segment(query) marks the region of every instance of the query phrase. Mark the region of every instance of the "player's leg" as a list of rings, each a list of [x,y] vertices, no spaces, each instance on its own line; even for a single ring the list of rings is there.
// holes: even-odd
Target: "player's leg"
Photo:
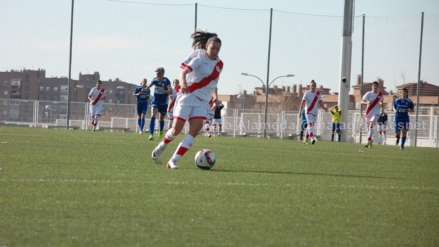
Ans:
[[[190,107],[183,107],[181,108],[179,107],[174,110],[174,119],[172,128],[169,129],[166,133],[163,139],[152,152],[152,158],[156,160],[165,149],[170,142],[171,142],[180,134],[184,127],[186,120],[187,119],[188,119],[190,115],[191,109]]]
[[[387,125],[385,124],[384,124],[381,126],[383,127],[382,132],[383,133],[382,136],[382,144],[385,145],[386,145],[387,134],[386,136]]]
[[[407,138],[407,131],[409,130],[409,126],[410,124],[408,119],[404,119],[406,120],[402,121],[404,124],[402,129],[402,133],[401,144],[400,149],[403,150],[404,148],[405,143]]]
[[[396,142],[397,147],[399,144],[400,139],[400,135],[402,127],[398,119],[395,118],[394,123],[394,127]]]
[[[308,114],[306,115],[308,128],[307,127],[308,134],[312,144],[314,144],[316,140],[314,134],[314,125],[316,121],[316,116],[315,116],[311,114]]]
[[[164,121],[165,115],[164,115],[160,113],[159,114],[159,129],[158,138],[162,138],[163,137]]]
[[[149,130],[150,135],[149,136],[149,140],[153,140],[154,137],[153,136],[155,128],[155,124],[156,116],[158,111],[157,107],[152,106],[151,116]]]
[[[332,125],[332,130],[331,141],[334,141],[334,135],[336,128],[336,123],[333,122]]]
[[[167,112],[167,116],[169,121],[168,122],[168,130],[172,128],[173,124],[173,110]]]
[[[204,124],[205,136],[209,137],[209,138],[211,137],[210,130],[210,121],[208,120],[206,120]]]
[[[145,123],[145,118],[148,108],[148,102],[144,102],[142,107],[141,114],[141,131],[143,132],[144,127]]]
[[[193,144],[195,138],[200,131],[203,127],[204,122],[206,118],[207,111],[206,107],[201,105],[200,107],[192,107],[190,115],[189,120],[189,131],[184,138],[180,143],[177,148],[167,165],[168,168],[174,169],[178,169],[177,162],[189,149]]]

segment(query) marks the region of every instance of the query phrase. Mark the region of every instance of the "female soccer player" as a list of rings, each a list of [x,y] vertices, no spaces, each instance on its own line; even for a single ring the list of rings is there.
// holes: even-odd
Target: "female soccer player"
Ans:
[[[137,105],[136,109],[137,109],[138,118],[139,134],[143,135],[143,130],[145,122],[145,117],[147,110],[148,106],[148,102],[150,95],[150,91],[147,87],[147,79],[143,79],[140,85],[136,87],[134,93],[133,91],[133,96],[135,96],[137,101]]]
[[[366,104],[367,106],[365,113],[369,129],[368,134],[368,141],[364,147],[372,148],[373,139],[374,131],[374,125],[376,125],[380,114],[384,111],[383,98],[382,94],[379,90],[379,83],[375,81],[372,84],[372,91],[367,92],[363,97],[361,101],[362,104]]]
[[[314,136],[314,126],[316,122],[318,113],[318,108],[319,104],[325,111],[329,111],[324,105],[319,91],[316,90],[316,83],[313,79],[310,83],[310,90],[305,92],[303,96],[301,104],[299,108],[298,116],[300,119],[302,109],[306,104],[306,108],[307,130],[307,134],[309,134],[309,138],[314,146],[316,139]],[[305,144],[308,144],[308,139],[305,139]]]
[[[396,140],[396,145],[398,145],[401,131],[402,131],[402,139],[400,145],[400,149],[403,150],[410,124],[409,112],[414,112],[414,105],[412,101],[408,97],[408,90],[403,87],[401,97],[395,100],[393,108],[395,115],[394,121]]]
[[[106,97],[106,93],[104,88],[102,88],[102,83],[99,79],[98,81],[97,79],[96,86],[91,89],[88,95],[88,98],[90,102],[90,114],[92,121],[92,131],[95,132],[99,119],[101,115],[103,103]]]
[[[196,49],[186,60],[181,63],[180,86],[174,111],[174,120],[173,127],[166,133],[164,138],[152,152],[152,159],[157,159],[171,141],[175,139],[181,132],[186,121],[189,121],[189,131],[178,146],[175,152],[167,164],[167,168],[174,169],[178,169],[177,162],[187,151],[192,145],[196,136],[202,128],[210,107],[209,102],[213,96],[214,102],[211,108],[214,109],[219,105],[217,87],[218,80],[224,64],[218,56],[222,43],[216,34],[197,30],[190,36],[193,40],[192,47]]]

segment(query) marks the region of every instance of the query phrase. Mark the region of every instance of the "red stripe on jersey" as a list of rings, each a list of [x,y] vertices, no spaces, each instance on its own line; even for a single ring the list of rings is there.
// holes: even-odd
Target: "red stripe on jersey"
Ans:
[[[173,101],[169,104],[168,109],[169,109],[168,112],[171,112],[172,111],[175,104],[176,99],[172,100]]]
[[[182,63],[181,63],[180,67],[182,68],[186,68],[187,69],[191,72],[193,71],[192,67],[189,66],[189,65]]]
[[[320,91],[317,91],[313,100],[311,103],[311,104],[307,110],[307,114],[309,114],[311,112],[315,105],[319,97],[320,93]]]
[[[212,72],[210,75],[204,78],[199,82],[198,83],[194,83],[188,87],[189,91],[191,93],[198,89],[205,87],[211,82],[219,77],[221,71],[223,67],[223,62],[220,60],[214,67],[213,71]]]
[[[382,92],[379,92],[375,99],[374,100],[367,108],[365,113],[366,115],[367,116],[370,112],[376,105],[380,100],[382,96]]]
[[[96,105],[98,103],[102,96],[105,90],[104,89],[103,87],[102,89],[101,89],[99,94],[96,98],[92,103],[92,105]]]

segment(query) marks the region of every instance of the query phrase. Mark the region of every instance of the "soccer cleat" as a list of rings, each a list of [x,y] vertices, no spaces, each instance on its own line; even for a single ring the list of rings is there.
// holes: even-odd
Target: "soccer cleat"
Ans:
[[[154,138],[152,134],[149,135],[149,140],[154,140]]]
[[[209,139],[211,136],[211,134],[209,134],[208,137]]]
[[[152,152],[151,156],[153,160],[154,160],[158,159],[163,151],[165,150],[166,146],[161,143],[159,143],[159,144]]]
[[[163,131],[159,131],[158,136],[158,138],[163,138]]]
[[[179,169],[179,168],[176,163],[177,162],[175,162],[171,160],[169,160],[167,164],[167,168],[172,169]]]
[[[143,135],[143,134],[142,130],[139,130],[139,134],[142,135]]]
[[[311,143],[313,146],[315,144],[316,140],[317,139],[313,139]]]
[[[303,142],[303,144],[309,144],[308,139],[305,139]]]
[[[370,141],[368,141],[365,145],[364,147],[368,148],[370,143]]]
[[[217,136],[220,137],[221,136],[221,132],[220,134],[219,132]]]
[[[401,145],[400,150],[404,150],[404,146],[403,148]]]

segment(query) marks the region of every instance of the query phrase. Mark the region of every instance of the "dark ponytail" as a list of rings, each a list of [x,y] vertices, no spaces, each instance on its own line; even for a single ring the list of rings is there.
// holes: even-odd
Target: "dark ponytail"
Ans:
[[[191,37],[193,40],[192,47],[195,49],[206,49],[206,44],[207,44],[214,41],[217,42],[221,43],[221,40],[218,38],[216,33],[204,32],[206,31],[199,30],[195,30],[195,31],[191,36]]]

